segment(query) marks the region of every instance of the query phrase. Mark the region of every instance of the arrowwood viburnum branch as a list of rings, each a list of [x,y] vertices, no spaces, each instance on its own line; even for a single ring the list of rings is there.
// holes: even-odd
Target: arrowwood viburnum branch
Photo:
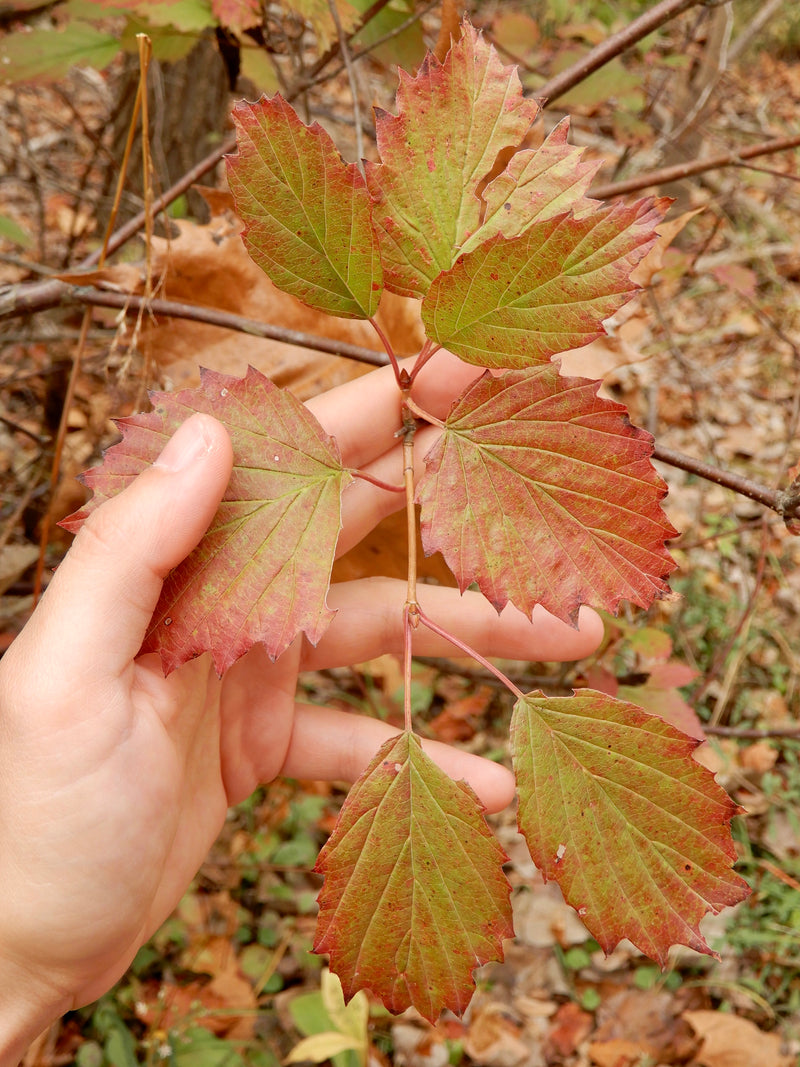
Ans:
[[[667,22],[700,3],[707,3],[707,0],[662,0],[658,4],[592,49],[587,55],[537,89],[535,95],[543,107],[552,103],[584,80],[595,71]]]
[[[740,149],[682,163],[640,174],[624,180],[590,188],[589,196],[599,199],[607,199],[628,194],[650,187],[683,179],[713,170],[740,165],[745,161],[761,156],[793,149],[800,146],[800,134],[791,137],[777,138]]]
[[[800,738],[800,727],[747,728],[702,724],[704,732],[710,735],[747,740],[761,740],[773,738],[777,739],[784,738],[790,739],[795,738]]]
[[[759,503],[776,512],[786,521],[799,517],[798,512],[800,505],[800,487],[793,485],[786,490],[775,490],[730,471],[725,471],[707,464],[702,461],[656,443],[653,449],[653,458],[702,477],[706,480],[730,489]]]
[[[156,316],[160,315],[207,323],[240,332],[351,359],[378,367],[386,366],[390,361],[384,353],[349,343],[272,325],[212,308],[159,299],[148,299],[123,293],[109,292],[89,287],[71,287],[67,299],[86,305],[123,309],[132,312],[137,312],[142,309]]]
[[[665,544],[677,534],[661,507],[666,487],[651,462],[652,436],[630,424],[625,407],[598,396],[594,379],[562,377],[549,357],[604,333],[603,324],[632,291],[631,272],[655,243],[668,200],[600,208],[588,221],[579,209],[594,171],[567,142],[565,122],[538,153],[525,153],[486,189],[484,215],[476,192],[502,151],[516,151],[539,109],[468,19],[446,57],[399,79],[396,116],[380,111],[376,123],[380,164],[368,163],[364,179],[320,126],[306,126],[281,96],[235,106],[240,152],[228,160],[229,184],[250,257],[281,287],[318,312],[364,321],[376,314],[382,290],[422,299],[421,320],[429,336],[412,369],[397,363],[408,545],[408,581],[403,613],[406,730],[384,744],[357,780],[315,868],[324,879],[313,951],[327,954],[347,999],[367,987],[394,1013],[412,1006],[434,1024],[444,1008],[463,1015],[475,988],[474,967],[502,957],[502,941],[514,935],[506,855],[485,822],[477,794],[436,766],[411,728],[413,634],[421,624],[500,678],[517,699],[511,724],[511,752],[520,803],[520,829],[543,876],[555,879],[606,953],[625,936],[662,965],[673,942],[712,954],[698,927],[702,916],[743,900],[750,887],[731,870],[736,856],[729,824],[738,807],[692,756],[696,741],[629,702],[587,689],[571,698],[526,694],[466,642],[423,613],[418,602],[416,552],[440,550],[462,591],[473,583],[498,611],[509,602],[530,618],[538,604],[573,624],[582,603],[614,612],[622,598],[646,608],[665,591],[673,563]],[[315,645],[334,615],[326,601],[341,524],[343,494],[353,479],[343,441],[292,394],[252,367],[242,379],[206,369],[197,388],[151,394],[152,411],[118,420],[123,438],[83,480],[94,497],[61,526],[73,531],[160,453],[164,439],[191,409],[219,418],[230,433],[235,458],[226,497],[196,550],[168,575],[140,650],[159,654],[165,675],[201,652],[209,652],[219,676],[257,643],[274,660],[302,633]],[[434,385],[458,395],[416,481],[414,445],[420,409],[409,402],[415,374],[439,344],[478,369],[465,391],[443,366]],[[77,296],[94,275],[61,275]],[[397,418],[396,397],[386,412]]]
[[[359,346],[270,325],[216,309],[157,299],[146,301],[142,297],[99,290],[91,287],[73,287],[60,282],[64,295],[56,303],[70,299],[81,304],[129,310],[133,314],[145,306],[153,314],[202,322],[281,342],[356,360],[375,366],[384,366],[390,362],[386,354]],[[737,492],[773,510],[785,520],[800,517],[800,492],[776,490],[729,471],[721,470],[693,457],[656,443],[653,454],[654,458]],[[440,420],[434,418],[411,402],[410,406],[414,413],[432,423],[441,425]]]

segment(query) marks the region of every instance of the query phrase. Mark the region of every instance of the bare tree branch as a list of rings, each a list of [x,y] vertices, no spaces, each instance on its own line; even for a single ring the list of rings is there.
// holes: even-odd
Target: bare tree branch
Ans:
[[[800,738],[800,727],[748,728],[701,724],[703,729],[706,734],[740,739],[753,740],[776,738]]]
[[[535,95],[543,107],[552,103],[604,65],[658,28],[699,3],[707,3],[709,0],[662,0],[652,8],[598,45],[579,61],[547,82],[537,90]]]
[[[786,490],[779,490],[768,487],[730,471],[725,471],[662,445],[655,443],[652,457],[675,467],[697,475],[708,481],[730,489],[759,503],[776,512],[787,522],[800,519],[800,487],[793,482]]]
[[[132,314],[143,311],[154,316],[163,316],[201,322],[248,334],[351,359],[378,367],[387,365],[389,361],[385,353],[348,343],[275,326],[212,308],[159,299],[146,300],[142,297],[121,293],[104,291],[90,287],[73,287],[63,302],[74,302],[87,306],[95,306],[121,309]]]
[[[375,366],[384,366],[389,362],[385,353],[350,344],[267,324],[217,309],[158,299],[145,301],[143,297],[60,283],[63,290],[58,302],[114,308],[137,314],[143,309],[153,314],[202,322],[245,333],[352,359]],[[727,488],[751,499],[777,513],[788,523],[800,520],[800,484],[793,483],[786,490],[777,490],[753,481],[738,474],[715,467],[695,458],[656,443],[653,452],[653,458]]]
[[[725,153],[689,161],[641,174],[625,180],[591,188],[589,195],[598,199],[606,199],[617,196],[626,195],[649,187],[683,179],[712,170],[741,165],[746,161],[756,157],[794,149],[800,146],[800,135],[777,138]]]

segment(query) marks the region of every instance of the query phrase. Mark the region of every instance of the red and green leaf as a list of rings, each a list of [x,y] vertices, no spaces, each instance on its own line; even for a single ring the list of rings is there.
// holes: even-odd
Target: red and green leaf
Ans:
[[[516,702],[512,722],[512,753],[520,798],[518,820],[533,859],[546,878],[557,880],[564,894],[606,953],[627,937],[643,952],[664,966],[670,944],[685,944],[700,952],[712,954],[697,926],[704,915],[740,901],[750,892],[746,883],[730,869],[736,857],[728,823],[739,810],[709,772],[691,757],[698,743],[658,717],[607,695],[587,690],[570,697],[548,698],[533,693]]]
[[[452,268],[434,280],[421,308],[428,336],[470,363],[493,368],[521,367],[549,360],[554,354],[586,344],[605,333],[603,322],[622,306],[639,287],[630,279],[630,273],[656,241],[655,229],[669,201],[646,199],[631,205],[618,204],[576,218],[569,214],[534,222],[522,236],[510,239],[499,235],[460,257]]]
[[[102,465],[85,473],[84,483],[95,492],[87,506],[61,524],[75,532],[94,509],[121,490],[157,458],[169,438],[184,420],[198,410],[214,416],[226,426],[233,444],[234,464],[231,480],[209,530],[189,557],[168,575],[141,650],[159,653],[165,674],[203,652],[210,652],[219,675],[259,641],[273,659],[280,655],[301,631],[316,644],[333,615],[325,603],[340,525],[340,495],[351,476],[342,466],[337,446],[300,402],[251,367],[242,380],[204,370],[200,388],[151,395],[154,411],[119,420],[123,441],[109,449]]]
[[[481,805],[468,785],[454,782],[426,755],[416,735],[404,733],[386,742],[350,791],[332,835],[319,857],[316,869],[325,875],[314,951],[329,953],[331,969],[341,980],[346,1000],[363,988],[371,989],[393,1013],[412,1006],[433,1022],[445,1007],[461,1015],[474,992],[473,969],[490,960],[502,959],[502,938],[513,936],[508,884],[502,869],[505,856],[483,819]]]
[[[250,29],[259,25],[262,17],[260,5],[258,0],[211,0],[212,13],[219,22],[221,27],[232,32],[238,36]]]
[[[81,19],[73,19],[61,30],[37,27],[27,32],[7,33],[0,41],[0,84],[9,85],[18,82],[38,79],[51,81],[65,75],[74,65],[89,65],[99,69],[105,68],[120,53],[119,34],[109,32]]]
[[[586,200],[586,194],[601,162],[583,162],[584,149],[568,145],[569,119],[565,118],[557,124],[537,150],[522,150],[514,154],[503,171],[489,183],[483,193],[485,212],[480,229],[462,245],[461,252],[473,251],[478,245],[499,234],[507,238],[519,237],[535,223],[571,211],[579,215],[598,208],[598,201]]]
[[[468,22],[462,35],[441,64],[429,53],[414,78],[400,71],[396,116],[377,109],[376,130],[381,164],[367,164],[367,180],[374,204],[374,217],[388,289],[405,296],[423,296],[435,277],[452,266],[461,245],[480,227],[482,204],[478,194],[480,186],[488,177],[500,152],[518,147],[539,109],[535,102],[524,99],[516,68],[503,65],[496,52]]]
[[[249,254],[277,286],[320,311],[346,318],[369,318],[376,312],[382,287],[382,274],[376,236],[372,227],[370,202],[364,180],[355,164],[345,165],[329,135],[317,124],[306,126],[280,95],[254,103],[238,102],[232,111],[237,130],[238,154],[227,158],[228,179],[238,214],[245,224],[243,238]]]
[[[622,598],[644,607],[668,591],[666,577],[674,566],[664,544],[675,533],[659,505],[667,489],[651,464],[652,436],[630,424],[623,406],[597,396],[598,382],[559,376],[556,365],[544,364],[495,377],[488,373],[474,383],[453,406],[441,438],[425,458],[426,470],[418,485],[423,543],[427,555],[440,550],[463,590],[474,582],[499,611],[509,600],[528,614],[538,602],[561,619],[574,620],[582,603],[614,612]]]

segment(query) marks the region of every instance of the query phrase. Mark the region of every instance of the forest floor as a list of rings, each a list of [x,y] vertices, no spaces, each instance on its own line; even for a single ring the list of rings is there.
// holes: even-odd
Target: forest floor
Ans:
[[[775,513],[729,489],[659,461],[669,491],[665,510],[676,529],[674,599],[609,620],[599,654],[576,665],[503,664],[519,685],[559,693],[591,684],[704,730],[704,759],[744,811],[733,823],[740,871],[754,889],[750,899],[703,925],[719,961],[677,947],[664,973],[625,943],[606,958],[552,884],[543,885],[509,811],[491,820],[509,857],[516,932],[503,961],[478,972],[478,991],[463,1021],[447,1015],[434,1027],[412,1012],[393,1020],[376,1003],[369,1006],[368,1055],[375,1062],[427,1067],[472,1063],[492,1067],[790,1067],[800,1062],[800,542]],[[645,191],[674,196],[672,243],[652,265],[647,289],[615,319],[608,338],[565,356],[565,371],[598,379],[662,445],[775,489],[788,485],[800,460],[800,152],[794,150]],[[29,1052],[28,1065],[129,1063],[276,1064],[308,1033],[336,1029],[321,993],[323,961],[310,953],[320,880],[312,869],[345,794],[345,787],[280,780],[235,810],[176,913],[139,954],[129,975],[99,1004],[68,1015]],[[54,523],[84,502],[85,492],[75,478],[117,438],[111,419],[141,407],[145,387],[177,387],[196,382],[199,365],[239,375],[250,362],[305,397],[366,368],[318,353],[182,320],[142,321],[96,311],[68,412],[56,491],[50,492],[50,466],[83,312],[63,308],[0,321],[0,650],[7,648],[30,612],[43,522],[50,517],[44,581],[70,542]],[[714,25],[685,19],[544,112],[547,128],[569,112],[573,141],[604,162],[598,183],[798,132],[800,63],[768,25],[753,39],[737,21],[725,61],[714,50]],[[78,264],[103,236],[96,208],[107,188],[108,126],[113,107],[112,80],[85,68],[59,80],[0,87],[0,214],[5,220],[0,290]],[[361,325],[324,320],[277,292],[246,260],[219,173],[209,221],[181,218],[169,241],[155,237],[150,257],[166,274],[165,296],[375,348]],[[510,699],[490,675],[459,661],[422,661],[414,666],[414,705],[421,732],[506,761]],[[398,722],[402,711],[400,664],[390,655],[357,667],[302,676],[305,698]],[[604,29],[596,20],[565,22],[549,38],[528,18],[499,3],[477,21],[532,72],[594,42]],[[404,569],[396,531],[390,526],[338,568],[337,577]],[[309,94],[308,104],[349,152],[347,85]],[[414,351],[420,328],[415,305],[397,300],[386,312],[386,327],[401,351]],[[107,285],[141,287],[141,243],[115,257]],[[377,64],[361,76],[360,88],[391,108],[392,78]],[[338,1052],[337,1067],[361,1063],[357,1052]],[[435,40],[435,11],[425,25]]]

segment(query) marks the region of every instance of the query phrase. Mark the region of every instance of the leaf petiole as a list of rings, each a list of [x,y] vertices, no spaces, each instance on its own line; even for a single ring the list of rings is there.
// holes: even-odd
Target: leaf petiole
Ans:
[[[419,354],[409,377],[409,388],[414,382],[418,374],[428,361],[442,346],[426,338],[425,342]]]
[[[426,627],[453,644],[470,657],[474,659],[499,679],[518,699],[522,699],[525,694],[498,668],[473,648],[456,636],[435,623],[418,608],[418,620]]]
[[[401,372],[396,355],[390,342],[386,334],[375,319],[373,315],[368,320],[377,334],[388,356],[398,384],[402,389],[401,378]]]
[[[368,482],[385,491],[397,493],[404,493],[406,489],[405,485],[397,485],[386,482],[360,469],[354,469],[349,472],[356,478],[359,478]]]
[[[414,416],[443,429],[447,428],[445,422],[439,419],[423,409],[409,396],[406,399],[406,403],[409,410]]]

